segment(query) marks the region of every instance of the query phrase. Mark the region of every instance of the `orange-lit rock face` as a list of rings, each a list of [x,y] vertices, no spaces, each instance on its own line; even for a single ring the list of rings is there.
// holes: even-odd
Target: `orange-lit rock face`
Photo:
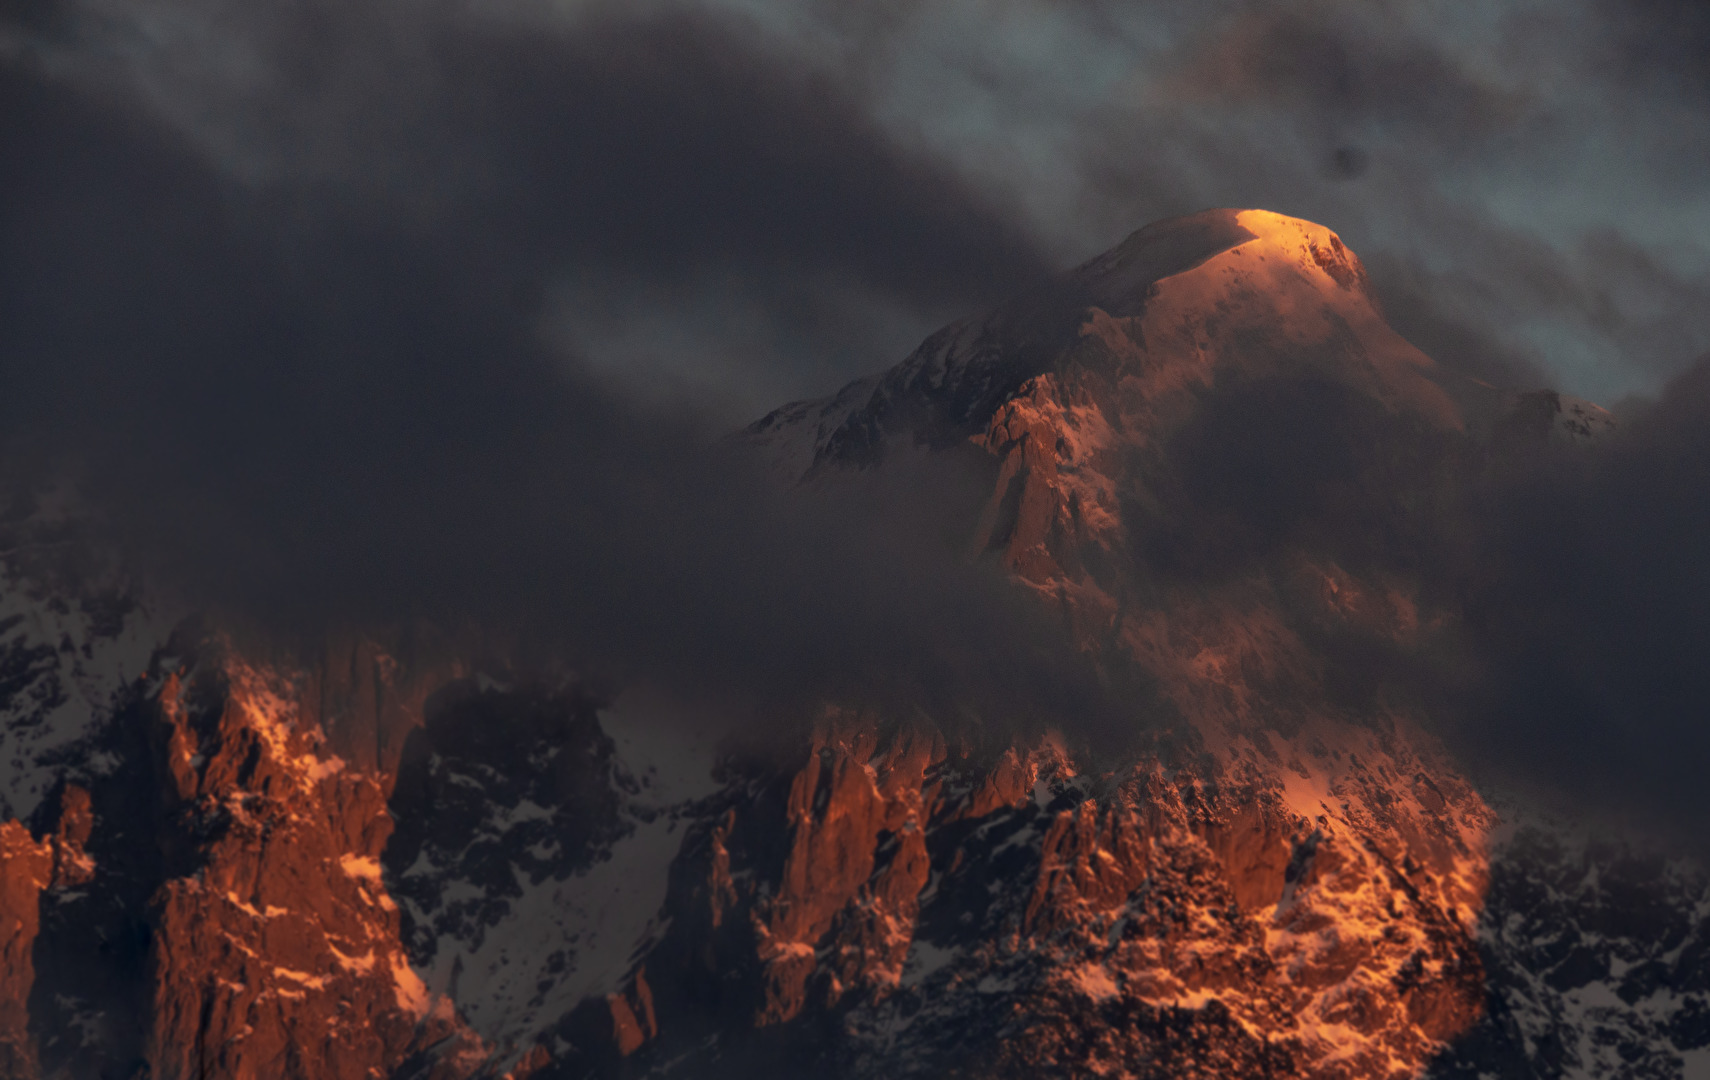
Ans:
[[[391,827],[378,779],[346,768],[342,758],[316,753],[323,734],[301,721],[294,686],[281,675],[233,658],[214,659],[216,669],[167,674],[157,699],[167,766],[184,812],[201,820],[196,874],[167,880],[154,898],[156,930],[151,959],[154,1017],[145,1051],[157,1076],[266,1076],[282,1058],[296,1055],[304,1072],[327,1077],[365,1077],[372,1065],[399,1057],[429,1005],[398,944],[396,908],[381,883],[378,858]],[[189,692],[199,681],[202,701]]]
[[[89,793],[78,786],[64,785],[59,788],[54,809],[57,822],[53,830],[38,840],[18,821],[0,822],[0,1076],[25,1078],[37,1075],[36,1044],[30,1029],[28,1001],[34,986],[34,951],[41,925],[40,912],[44,893],[85,885],[92,879],[96,868],[84,848],[92,828]]]
[[[698,1009],[691,987],[752,972],[722,990],[730,1024],[771,1029],[838,1007],[863,1029],[902,1031],[890,1051],[930,1064],[946,1038],[980,1030],[983,1002],[1001,1002],[1006,1039],[974,1039],[967,1052],[985,1075],[1023,1075],[1039,1069],[1110,1075],[1160,1075],[1134,1064],[1163,1059],[1211,1075],[1251,1068],[1312,1077],[1412,1075],[1478,1015],[1484,985],[1472,931],[1483,883],[1482,835],[1491,815],[1442,763],[1411,746],[1407,735],[1318,727],[1300,733],[1298,749],[1274,733],[1184,766],[1176,755],[1145,753],[1119,769],[1085,776],[1054,739],[985,754],[869,717],[834,714],[824,722],[779,803],[750,802],[722,817],[702,858],[686,848],[685,881],[704,881],[666,904],[681,921],[648,961],[658,1032],[689,1021]],[[628,1002],[614,999],[611,1016],[628,1033]],[[634,1036],[619,1036],[624,1054],[645,1049]],[[713,917],[689,918],[709,900]]]
[[[49,844],[36,842],[20,822],[0,822],[0,1075],[25,1077],[35,1075],[35,1048],[29,1031],[27,1002],[34,980],[32,953],[39,927],[39,897],[51,878],[53,854]]]
[[[122,1061],[146,1061],[149,1075],[174,1080],[295,1076],[367,1078],[433,1041],[475,1063],[484,1055],[445,1007],[438,1011],[404,957],[396,907],[381,879],[379,857],[391,830],[382,775],[354,768],[329,750],[323,729],[301,703],[312,682],[302,672],[246,661],[219,638],[179,635],[118,717],[106,752],[125,761],[125,770],[91,792],[69,785],[60,793],[53,831],[37,846],[45,874],[5,876],[9,889],[36,881],[39,907],[54,920],[33,942],[39,986],[32,1002],[34,1029],[55,1033],[43,1058],[48,1076],[96,1075]]]

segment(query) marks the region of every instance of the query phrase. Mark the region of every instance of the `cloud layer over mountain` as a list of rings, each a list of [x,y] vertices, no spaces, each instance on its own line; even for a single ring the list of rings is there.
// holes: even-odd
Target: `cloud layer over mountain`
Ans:
[[[1447,365],[1494,383],[1551,383],[1608,399],[1658,389],[1710,344],[1710,216],[1700,169],[1710,142],[1710,15],[1684,0],[1488,6],[1223,3],[1186,9],[1094,3],[603,4],[21,0],[0,13],[0,419],[14,464],[75,468],[134,541],[223,602],[293,618],[518,617],[631,667],[790,692],[892,672],[1094,708],[1086,674],[981,574],[906,536],[960,514],[955,477],[929,477],[926,496],[871,493],[906,529],[863,505],[789,510],[706,448],[737,418],[891,364],[928,331],[1094,252],[1144,222],[1213,205],[1262,206],[1329,223],[1362,254],[1396,328]],[[1688,761],[1704,690],[1691,673],[1710,591],[1696,557],[1706,538],[1696,382],[1688,380],[1605,462],[1559,464],[1525,479],[1477,525],[1504,580],[1483,613],[1492,747],[1553,783],[1589,782],[1698,815]]]
[[[644,402],[553,343],[540,322],[547,273],[638,274],[671,289],[714,271],[784,282],[901,275],[884,287],[963,303],[1040,266],[1030,246],[944,171],[890,150],[833,91],[800,74],[744,63],[743,47],[719,28],[627,24],[544,41],[435,16],[385,47],[449,52],[433,81],[416,68],[380,73],[372,101],[332,52],[387,40],[374,10],[326,6],[323,22],[269,29],[270,58],[311,84],[276,95],[257,158],[195,140],[77,54],[24,46],[5,71],[4,270],[4,425],[10,466],[32,478],[68,470],[130,545],[193,598],[288,627],[425,618],[547,635],[596,667],[765,697],[851,685],[994,682],[994,701],[1063,692],[1063,663],[1001,586],[898,524],[957,510],[931,475],[919,492],[866,491],[835,505],[786,502],[718,447],[724,424],[685,403]],[[395,126],[364,133],[293,112],[372,106]],[[77,32],[79,15],[62,9],[38,16],[44,38]],[[303,132],[300,146],[268,141]]]
[[[1457,734],[1470,761],[1484,760],[1498,775],[1536,787],[1560,809],[1603,814],[1618,823],[1654,826],[1702,852],[1710,810],[1703,781],[1704,763],[1710,759],[1710,669],[1702,659],[1710,633],[1710,566],[1705,560],[1710,518],[1710,367],[1709,357],[1672,383],[1660,403],[1628,420],[1627,428],[1596,448],[1563,447],[1525,464],[1483,492],[1473,515],[1480,540],[1473,549],[1467,647],[1472,695]]]

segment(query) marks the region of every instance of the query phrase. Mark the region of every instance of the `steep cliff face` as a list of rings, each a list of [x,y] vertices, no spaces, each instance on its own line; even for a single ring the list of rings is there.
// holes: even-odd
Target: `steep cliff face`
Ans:
[[[1325,228],[1258,211],[1217,211],[1143,229],[1112,251],[989,314],[947,327],[890,372],[770,415],[742,435],[783,479],[834,490],[853,471],[885,468],[899,449],[987,453],[995,476],[967,554],[1000,564],[1115,681],[1143,693],[1136,730],[1111,732],[1063,715],[1022,733],[919,710],[832,701],[765,740],[722,739],[703,712],[634,687],[609,700],[556,669],[524,671],[430,631],[330,635],[314,654],[250,646],[170,610],[79,544],[75,512],[49,500],[5,515],[0,625],[0,1072],[15,1078],[822,1076],[1395,1077],[1440,1074],[1672,1076],[1710,1041],[1700,957],[1710,922],[1699,872],[1534,830],[1511,836],[1430,735],[1415,661],[1456,619],[1439,579],[1438,513],[1471,463],[1498,443],[1595,436],[1608,419],[1586,403],[1535,395],[1501,401],[1456,383],[1384,325],[1354,256]]]
[[[686,848],[671,899],[672,933],[645,958],[660,1048],[639,1048],[640,1058],[669,1076],[772,1059],[835,1075],[1218,1075],[1243,1067],[1278,1075],[1365,1076],[1416,1072],[1440,1040],[1455,1036],[1479,1014],[1482,980],[1471,929],[1483,880],[1478,848],[1457,846],[1488,817],[1475,795],[1458,787],[1431,814],[1395,803],[1422,768],[1442,776],[1441,763],[1413,757],[1399,731],[1341,745],[1313,761],[1328,804],[1310,818],[1291,809],[1289,791],[1260,764],[1229,771],[1210,754],[1159,747],[1114,770],[1084,776],[1057,739],[983,754],[904,727],[839,715],[823,724],[801,769],[765,797],[744,799],[707,823]],[[671,1069],[709,1030],[721,1033],[719,1046]],[[1415,846],[1373,815],[1420,830]]]
[[[43,924],[34,946],[36,977],[29,1005],[43,1076],[144,1075],[167,1078],[292,1076],[359,1077],[389,1072],[413,1051],[463,1034],[447,1008],[437,1010],[401,948],[397,908],[382,882],[379,859],[392,828],[383,776],[354,769],[327,750],[325,733],[301,704],[306,681],[297,671],[248,662],[222,639],[185,627],[164,646],[147,675],[120,703],[99,748],[122,765],[94,781],[87,797],[63,799],[58,836],[78,837],[83,866],[76,876],[58,873],[41,897]],[[480,1055],[478,1042],[450,1050]]]
[[[34,982],[33,948],[40,928],[39,909],[41,893],[49,882],[53,856],[48,844],[35,841],[20,822],[10,821],[0,825],[0,1075],[23,1076],[34,1072],[36,1055],[28,1024],[27,999]]]

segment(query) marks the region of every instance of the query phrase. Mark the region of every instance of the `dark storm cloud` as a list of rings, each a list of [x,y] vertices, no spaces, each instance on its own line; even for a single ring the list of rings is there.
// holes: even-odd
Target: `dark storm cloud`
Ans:
[[[1412,261],[1383,254],[1364,260],[1387,322],[1409,341],[1448,368],[1494,386],[1531,387],[1549,385],[1538,356],[1495,335],[1476,311],[1469,311],[1453,299],[1453,293],[1473,287],[1471,283],[1461,281],[1455,289],[1445,288],[1441,277]]]
[[[222,171],[257,185],[343,202],[352,214],[385,214],[432,225],[458,215],[470,277],[519,296],[608,305],[613,290],[658,297],[650,314],[660,340],[718,336],[725,327],[697,301],[714,293],[779,329],[777,347],[745,357],[753,392],[738,397],[743,413],[893,361],[935,326],[1037,278],[1049,268],[1027,230],[942,163],[889,137],[867,115],[850,88],[776,47],[750,21],[703,12],[587,5],[574,16],[552,17],[525,4],[474,10],[448,3],[262,4],[242,7],[186,1],[110,10],[94,0],[36,19],[52,68],[121,97],[179,130]],[[876,307],[901,313],[887,322],[869,316]],[[695,346],[715,354],[722,344],[708,339]]]
[[[139,107],[130,86],[98,69],[64,77],[26,50],[0,71],[0,365],[0,418],[10,465],[30,475],[69,469],[122,537],[199,601],[285,629],[421,619],[491,626],[557,643],[595,669],[715,693],[950,697],[1026,720],[1048,709],[1092,709],[1093,685],[1009,588],[935,544],[935,522],[972,508],[955,460],[910,477],[920,496],[855,484],[831,499],[781,498],[717,441],[722,431],[686,405],[641,407],[543,343],[536,320],[541,282],[569,265],[662,279],[725,266],[775,282],[811,272],[960,304],[1038,266],[1021,233],[979,205],[950,175],[890,145],[829,87],[744,49],[723,26],[698,20],[602,22],[564,31],[449,21],[403,45],[382,46],[373,13],[337,6],[264,10],[287,24],[266,28],[267,70],[290,78],[240,103],[236,115],[265,126],[245,145],[162,120],[172,104]],[[431,54],[433,63],[371,80],[353,54],[368,45],[389,65],[388,48]]]
[[[1697,0],[1598,0],[1594,8],[1598,29],[1592,52],[1618,80],[1628,85],[1661,91],[1667,95],[1701,99],[1710,93],[1710,8]]]
[[[1330,124],[1339,118],[1378,119],[1452,140],[1498,130],[1513,122],[1524,106],[1514,95],[1479,78],[1458,59],[1415,38],[1342,9],[1324,5],[1298,5],[1291,8],[1255,7],[1210,32],[1180,78],[1184,90],[1287,112],[1298,112]]]
[[[555,42],[551,34],[465,29],[442,55],[443,116],[431,123],[427,154],[471,155],[482,166],[469,183],[482,203],[505,203],[497,213],[528,232],[530,242],[556,258],[579,255],[661,277],[709,264],[761,273],[769,283],[805,273],[837,276],[883,288],[925,309],[962,306],[1001,294],[1047,269],[1026,235],[943,167],[889,143],[845,92],[823,78],[768,62],[715,21],[684,16],[669,22],[583,27]]]
[[[1457,736],[1469,760],[1542,790],[1567,808],[1596,811],[1659,829],[1702,849],[1710,814],[1703,774],[1710,757],[1710,559],[1710,356],[1672,383],[1661,400],[1627,418],[1624,429],[1604,445],[1543,451],[1483,488],[1477,510],[1480,533],[1466,623],[1472,706]]]

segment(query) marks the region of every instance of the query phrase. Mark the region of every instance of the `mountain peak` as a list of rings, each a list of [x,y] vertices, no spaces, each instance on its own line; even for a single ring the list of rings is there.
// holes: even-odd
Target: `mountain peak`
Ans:
[[[1307,378],[1341,384],[1389,409],[1424,416],[1433,427],[1460,428],[1460,412],[1436,382],[1436,364],[1390,329],[1372,301],[1363,264],[1332,230],[1314,223],[1263,210],[1217,209],[1147,225],[1110,250],[982,315],[960,320],[931,335],[903,362],[883,374],[856,381],[829,398],[788,404],[751,426],[744,435],[793,479],[834,468],[874,466],[896,442],[940,448],[981,437],[1005,403],[1025,393],[1032,379],[1096,370],[1113,391],[1121,387],[1132,410],[1118,425],[1169,423],[1193,410],[1189,401],[1242,378]]]
[[[1133,232],[1117,246],[1081,265],[1070,273],[1107,311],[1143,301],[1150,288],[1160,281],[1192,270],[1212,258],[1237,248],[1295,264],[1304,270],[1317,269],[1342,288],[1364,287],[1365,269],[1336,233],[1320,224],[1261,209],[1214,209],[1156,222]]]

